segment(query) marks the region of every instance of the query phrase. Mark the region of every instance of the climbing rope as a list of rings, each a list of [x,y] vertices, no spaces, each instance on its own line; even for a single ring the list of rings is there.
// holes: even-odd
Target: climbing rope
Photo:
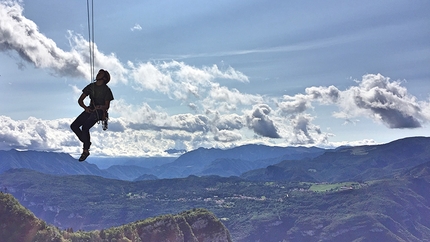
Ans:
[[[95,51],[94,26],[94,2],[95,1],[91,0],[91,6],[90,4],[90,0],[87,0],[87,5],[88,27],[88,31],[89,53],[90,75],[90,80],[93,86],[92,89],[93,98],[94,96],[94,91],[95,87],[94,86],[96,81],[95,70]],[[101,118],[100,117],[98,111],[97,111],[94,103],[93,103],[95,114],[96,112],[97,118],[97,123],[100,123]],[[107,123],[106,121],[106,125],[102,126],[105,131],[107,128]]]
[[[87,5],[88,25],[88,30],[89,54],[90,74],[90,80],[91,82],[95,81],[95,58],[94,51],[95,53],[94,42],[94,5],[93,0],[91,0],[91,7],[90,4],[90,0],[87,0]]]

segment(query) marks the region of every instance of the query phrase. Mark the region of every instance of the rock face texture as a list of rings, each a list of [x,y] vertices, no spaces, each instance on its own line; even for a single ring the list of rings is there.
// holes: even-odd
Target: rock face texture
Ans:
[[[196,209],[188,211],[175,215],[165,215],[103,230],[99,230],[86,232],[81,231],[73,232],[72,229],[60,230],[56,227],[48,225],[43,221],[37,218],[28,210],[24,207],[10,194],[0,193],[0,238],[4,241],[20,241],[24,242],[39,241],[88,241],[92,242],[117,241],[152,242],[232,242],[231,237],[229,232],[223,224],[210,212],[204,209]]]
[[[225,227],[213,214],[206,210],[202,209],[197,209],[188,211],[175,215],[166,215],[140,221],[127,225],[119,227],[124,229],[134,233],[134,235],[129,238],[133,241],[162,241],[183,242],[201,242],[205,241],[210,242],[217,242],[232,241],[229,232]]]

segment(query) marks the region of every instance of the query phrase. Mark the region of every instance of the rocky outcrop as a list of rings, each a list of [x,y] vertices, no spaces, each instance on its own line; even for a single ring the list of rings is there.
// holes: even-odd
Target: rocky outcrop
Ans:
[[[143,241],[152,241],[157,242],[161,241],[184,242],[223,242],[232,241],[229,232],[221,222],[210,212],[204,209],[195,209],[190,211],[184,212],[177,215],[166,215],[129,224],[118,228],[127,231],[133,231],[135,234],[130,238],[131,240],[139,238]],[[105,234],[110,232],[105,230]]]
[[[73,232],[72,229],[60,230],[56,227],[47,225],[47,224],[34,216],[30,211],[25,208],[10,194],[0,193],[0,238],[4,241],[21,241],[25,242],[38,241],[88,241],[92,242],[107,241],[124,241],[167,242],[228,242],[232,241],[229,231],[226,228],[212,213],[204,209],[196,209],[188,211],[175,215],[164,215],[139,221],[121,226],[108,229],[85,232],[81,231]]]

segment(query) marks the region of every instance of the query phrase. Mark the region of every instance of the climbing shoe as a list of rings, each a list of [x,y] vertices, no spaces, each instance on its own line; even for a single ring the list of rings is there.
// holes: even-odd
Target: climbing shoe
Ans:
[[[84,151],[81,155],[79,159],[80,162],[84,161],[90,154],[87,150],[87,152]]]

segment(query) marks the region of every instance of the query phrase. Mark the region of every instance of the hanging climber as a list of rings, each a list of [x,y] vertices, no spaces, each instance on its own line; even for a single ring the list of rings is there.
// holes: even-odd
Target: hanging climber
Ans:
[[[78,103],[84,110],[75,120],[70,126],[73,131],[79,139],[83,144],[83,151],[78,161],[83,161],[90,155],[89,150],[91,145],[90,138],[90,134],[89,130],[99,121],[103,121],[104,125],[103,129],[107,128],[107,112],[110,106],[110,102],[114,99],[111,89],[106,85],[110,80],[110,75],[108,71],[101,69],[98,73],[96,77],[96,81],[86,86],[82,91],[83,92],[79,98]],[[84,100],[87,96],[90,96],[90,105],[88,106],[85,105]]]

